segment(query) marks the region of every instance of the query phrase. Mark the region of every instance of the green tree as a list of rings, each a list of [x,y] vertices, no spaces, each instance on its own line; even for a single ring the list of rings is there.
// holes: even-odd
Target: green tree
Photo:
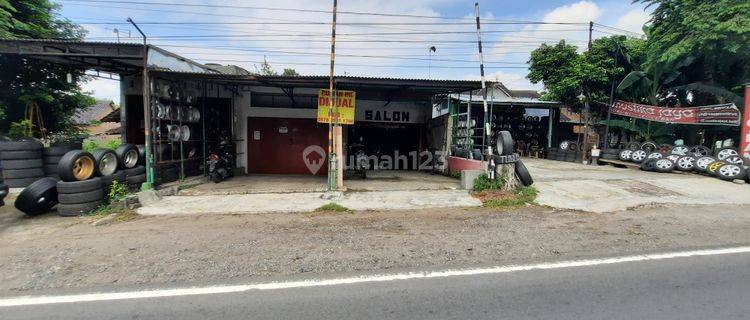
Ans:
[[[263,61],[260,65],[260,67],[256,66],[254,66],[256,70],[255,74],[259,75],[268,76],[277,76],[278,74],[271,66],[268,62],[265,56],[264,55]]]
[[[298,76],[300,75],[295,69],[289,68],[285,68],[283,71],[282,76]]]
[[[78,82],[87,80],[83,70],[68,66],[10,55],[0,55],[0,116],[0,131],[7,131],[10,123],[23,119],[26,105],[32,102],[38,103],[44,118],[46,128],[51,131],[61,131],[70,129],[73,125],[71,119],[76,111],[94,104],[96,100],[81,91]],[[59,6],[47,0],[32,0],[16,1],[0,0],[0,38],[21,38],[30,39],[37,38],[70,39],[82,40],[86,30],[68,20],[59,17],[57,13]],[[67,80],[68,74],[74,79],[70,84]]]
[[[587,91],[593,101],[608,102],[613,84],[617,85],[625,75],[639,67],[645,59],[645,45],[644,40],[629,38],[622,36],[613,36],[594,40],[591,49],[581,54],[577,53],[578,48],[561,41],[555,45],[544,44],[532,52],[529,62],[530,66],[527,78],[533,83],[543,83],[546,89],[542,99],[559,101],[575,110],[579,110],[583,107],[578,97],[582,92]]]
[[[653,77],[661,72],[662,77],[656,77],[663,87],[662,97],[678,95],[680,99],[669,103],[702,105],[732,101],[736,101],[742,90],[742,85],[750,81],[750,0],[716,0],[712,1],[694,0],[634,0],[654,8],[650,25],[644,29],[648,38],[647,52],[648,58],[642,70]],[[687,92],[692,94],[693,99],[687,100]],[[669,101],[661,101],[663,105]]]

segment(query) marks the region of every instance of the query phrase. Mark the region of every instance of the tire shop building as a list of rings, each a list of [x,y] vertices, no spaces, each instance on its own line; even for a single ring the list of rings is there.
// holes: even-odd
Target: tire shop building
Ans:
[[[328,76],[257,76],[245,74],[234,68],[200,64],[157,47],[130,43],[114,43],[50,40],[0,40],[0,54],[11,54],[94,70],[96,76],[119,80],[121,89],[120,134],[124,142],[141,145],[146,144],[149,133],[153,183],[158,186],[184,177],[206,175],[206,155],[221,145],[229,145],[233,150],[233,167],[242,174],[326,175],[325,153],[328,125],[316,122],[318,91],[328,87]],[[440,112],[451,96],[462,97],[482,87],[480,81],[377,78],[343,76],[335,79],[335,89],[356,91],[355,123],[343,127],[344,154],[349,143],[360,143],[370,157],[391,156],[397,160],[387,164],[375,162],[370,164],[382,169],[417,170],[424,151],[449,150],[452,125],[451,117]],[[144,101],[148,106],[144,113]]]

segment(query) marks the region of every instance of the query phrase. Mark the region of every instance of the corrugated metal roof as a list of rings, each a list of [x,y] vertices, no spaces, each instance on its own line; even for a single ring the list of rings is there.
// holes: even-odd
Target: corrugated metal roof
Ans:
[[[137,42],[117,42],[95,41],[84,40],[68,39],[37,39],[15,38],[0,38],[0,40],[6,41],[33,42],[59,43],[66,44],[91,45],[102,45],[125,46],[142,47],[144,44]]]

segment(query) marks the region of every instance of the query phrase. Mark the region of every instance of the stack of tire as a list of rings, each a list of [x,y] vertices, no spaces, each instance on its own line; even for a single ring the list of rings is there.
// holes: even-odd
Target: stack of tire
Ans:
[[[11,188],[19,188],[26,187],[35,181],[45,176],[42,159],[42,143],[35,139],[23,139],[25,140],[7,141],[0,141],[0,166],[2,169],[2,175],[5,184]]]
[[[582,155],[583,155],[577,142],[565,140],[559,144],[559,148],[551,149],[548,153],[548,159],[561,161],[572,162],[582,162]]]
[[[492,169],[497,171],[498,166],[508,164],[514,164],[514,170],[521,184],[525,186],[529,186],[533,184],[533,180],[528,170],[520,159],[518,154],[513,153],[514,149],[514,142],[511,133],[508,131],[499,131],[496,135],[496,149],[497,155],[492,155],[492,160],[489,165],[496,167]]]
[[[46,176],[55,178],[59,180],[59,176],[57,170],[58,164],[63,155],[70,151],[82,148],[81,143],[66,143],[62,144],[56,144],[46,148],[43,148],[42,151],[44,170]]]
[[[39,179],[31,184],[20,193],[15,203],[16,208],[30,215],[35,215],[49,211],[56,205],[58,216],[77,216],[97,209],[104,201],[114,180],[124,184],[140,180],[145,180],[145,171],[142,166],[137,165],[143,160],[139,155],[138,150],[134,145],[124,144],[115,150],[103,149],[97,149],[90,153],[82,150],[72,150],[65,153],[59,160],[56,171],[61,181],[51,177]]]
[[[709,175],[726,181],[741,180],[750,181],[750,175],[736,149],[732,148],[721,148],[711,155],[711,150],[703,146],[684,146],[658,145],[651,143],[645,143],[640,149],[627,149],[621,150],[619,156],[620,160],[640,163],[640,170],[664,173],[670,173],[676,170],[686,172],[694,172]]]
[[[618,149],[608,148],[604,148],[600,150],[600,157],[601,159],[610,160],[619,160],[620,152],[622,150]]]

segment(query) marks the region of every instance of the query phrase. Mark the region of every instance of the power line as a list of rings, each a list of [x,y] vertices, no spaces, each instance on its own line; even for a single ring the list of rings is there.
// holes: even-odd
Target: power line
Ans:
[[[256,63],[258,64],[267,62],[272,63],[269,61],[243,60],[225,59],[216,59],[210,60],[197,57],[186,57],[193,60],[204,61],[234,62],[251,63]],[[336,64],[342,66],[366,67],[385,68],[403,68],[406,66],[400,65],[384,65],[362,64]],[[290,62],[273,62],[274,64],[291,65],[301,65],[324,66],[330,66],[326,63]],[[432,68],[455,69],[476,69],[476,66],[431,66]],[[529,67],[523,66],[487,66],[485,67],[500,69],[526,69]],[[429,66],[413,65],[409,65],[408,68],[426,68]]]

